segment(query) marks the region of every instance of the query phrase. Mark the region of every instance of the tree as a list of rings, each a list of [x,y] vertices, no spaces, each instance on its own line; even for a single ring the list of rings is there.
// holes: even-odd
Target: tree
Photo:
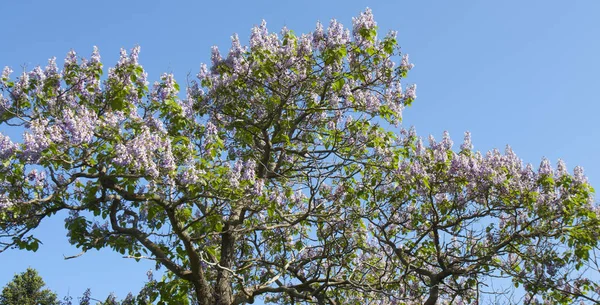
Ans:
[[[59,302],[55,293],[48,289],[42,289],[46,285],[35,269],[29,268],[26,271],[20,274],[16,274],[11,282],[10,282],[4,287],[0,296],[0,305],[58,305]]]
[[[395,31],[380,39],[370,9],[353,19],[352,32],[333,19],[326,31],[319,22],[314,32],[298,36],[284,27],[279,35],[268,32],[265,22],[252,29],[249,47],[243,47],[235,34],[226,58],[213,46],[210,67],[202,65],[196,80],[189,80],[185,98],[179,99],[180,85],[167,73],[149,89],[144,70],[138,61],[139,46],[122,55],[105,79],[97,48],[87,60],[70,51],[60,72],[53,58],[45,69],[37,68],[11,81],[11,70],[5,67],[0,84],[3,93],[0,123],[25,129],[22,143],[14,143],[4,134],[0,140],[1,176],[0,245],[36,251],[39,241],[31,234],[42,220],[61,211],[70,211],[66,224],[71,243],[85,251],[109,247],[131,259],[150,259],[168,270],[164,279],[153,284],[153,298],[169,304],[247,304],[258,298],[281,304],[420,304],[484,302],[487,296],[526,297],[529,303],[542,300],[565,304],[576,300],[598,302],[598,285],[590,280],[600,226],[591,188],[579,166],[570,175],[561,161],[554,172],[546,159],[537,171],[523,164],[510,149],[504,154],[494,151],[484,156],[472,150],[468,133],[460,152],[454,152],[448,135],[439,143],[432,139],[426,148],[413,131],[398,129],[403,109],[415,100],[415,85],[402,88],[400,82],[413,66],[398,47]],[[508,277],[522,293],[485,290],[490,278]]]

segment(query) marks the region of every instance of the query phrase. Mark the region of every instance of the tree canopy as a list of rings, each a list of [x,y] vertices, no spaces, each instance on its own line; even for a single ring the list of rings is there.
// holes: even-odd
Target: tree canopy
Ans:
[[[15,275],[12,281],[5,285],[0,296],[0,305],[58,305],[60,304],[55,293],[48,289],[44,289],[45,284],[43,280],[35,269],[29,268],[24,272]]]
[[[354,18],[351,30],[332,20],[326,30],[319,22],[312,33],[298,35],[284,27],[279,34],[268,32],[265,21],[252,29],[249,46],[242,46],[236,34],[227,56],[213,46],[210,66],[202,65],[196,78],[188,80],[184,98],[172,74],[164,74],[151,87],[138,58],[139,46],[127,54],[123,49],[118,63],[105,75],[97,48],[87,60],[70,51],[61,70],[52,58],[47,65],[11,78],[12,69],[5,68],[0,79],[0,161],[0,246],[5,250],[13,247],[36,251],[40,241],[32,234],[41,221],[61,211],[69,211],[65,224],[70,242],[84,251],[108,248],[134,259],[150,259],[168,270],[164,279],[152,283],[152,298],[164,304],[249,304],[257,298],[280,304],[462,304],[491,302],[571,304],[576,301],[598,303],[600,288],[594,280],[600,225],[592,189],[579,166],[570,173],[560,159],[554,169],[545,158],[537,169],[522,162],[510,148],[482,153],[473,150],[469,132],[458,150],[446,132],[438,142],[431,136],[426,146],[413,129],[400,128],[403,110],[416,99],[416,86],[400,84],[413,66],[397,44],[395,31],[381,37],[370,9]],[[500,278],[509,284],[497,291],[489,283]],[[10,140],[9,133],[22,132],[22,142]]]

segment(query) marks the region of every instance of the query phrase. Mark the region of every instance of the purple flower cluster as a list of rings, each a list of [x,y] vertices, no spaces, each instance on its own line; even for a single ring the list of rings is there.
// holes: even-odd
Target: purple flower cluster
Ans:
[[[78,145],[91,142],[94,134],[94,130],[97,124],[97,117],[95,113],[83,107],[75,107],[65,111],[62,118],[57,125],[58,125],[63,132],[62,141],[58,141],[58,139],[54,139],[55,142],[62,142],[67,144]],[[77,114],[72,110],[73,109],[77,109]]]
[[[31,162],[37,162],[41,156],[42,151],[46,149],[51,143],[50,138],[60,139],[60,134],[58,128],[48,128],[48,121],[44,119],[38,119],[30,122],[28,127],[29,131],[26,131],[23,136],[24,140],[24,144],[23,157]],[[47,132],[49,136],[46,135]]]
[[[564,196],[567,196],[569,188],[558,184],[552,187],[545,186],[544,178],[550,178],[554,181],[563,181],[571,183],[573,187],[587,183],[580,166],[575,168],[571,179],[563,161],[558,160],[556,172],[547,159],[543,158],[537,173],[530,164],[524,166],[522,160],[518,158],[511,148],[507,147],[504,154],[497,150],[489,151],[484,156],[480,153],[471,151],[472,146],[469,132],[465,133],[465,140],[461,147],[461,151],[457,153],[451,150],[452,142],[446,131],[441,142],[437,142],[431,136],[429,147],[424,147],[421,140],[417,140],[415,145],[411,152],[413,157],[402,160],[398,163],[397,177],[394,181],[395,189],[402,188],[415,189],[416,193],[426,197],[431,191],[430,187],[433,182],[437,185],[434,192],[434,196],[444,196],[451,195],[454,201],[458,206],[465,205],[471,202],[489,202],[490,198],[497,198],[497,204],[504,204],[503,198],[511,198],[517,192],[527,199],[530,194],[536,194],[537,201],[536,206],[542,208],[559,209]],[[462,180],[464,183],[455,183]]]
[[[118,153],[113,160],[117,165],[125,167],[134,172],[146,174],[153,178],[157,178],[160,173],[168,173],[176,169],[176,161],[172,152],[170,140],[162,135],[152,131],[148,127],[144,126],[139,134],[123,144],[118,143],[114,150]]]
[[[239,187],[241,181],[248,181],[255,185],[259,181],[260,185],[254,187],[254,192],[262,193],[262,188],[264,185],[264,181],[261,179],[256,179],[256,162],[251,159],[244,161],[238,159],[233,165],[229,173],[229,177],[231,185],[235,187]]]
[[[141,102],[140,100],[148,83],[147,80],[147,75],[145,72],[137,73],[138,68],[144,71],[138,61],[140,47],[136,46],[131,51],[130,55],[122,48],[120,52],[120,59],[114,68],[108,68],[108,78],[105,82],[105,91],[115,91],[119,92],[126,88],[127,94],[127,100],[135,105]]]
[[[354,36],[337,21],[332,19],[327,30],[319,23],[313,33],[302,34],[299,38],[283,27],[280,35],[268,31],[266,21],[251,29],[249,48],[242,46],[237,35],[232,35],[231,47],[227,56],[222,56],[216,47],[212,47],[211,68],[201,64],[198,81],[188,93],[188,101],[196,100],[201,113],[207,113],[209,117],[221,115],[219,127],[228,129],[228,125],[241,119],[253,122],[266,119],[268,106],[265,94],[281,99],[288,99],[283,113],[292,112],[299,114],[311,106],[319,109],[318,113],[303,122],[312,127],[328,125],[332,127],[337,126],[344,113],[355,111],[365,111],[375,117],[383,111],[390,112],[385,119],[396,124],[401,120],[403,107],[416,98],[416,86],[409,86],[403,94],[400,80],[412,66],[404,54],[400,64],[403,69],[395,69],[394,55],[399,55],[393,32],[387,36],[384,43],[372,37],[364,41],[365,30],[371,37],[376,28],[371,11],[367,10],[353,20]],[[247,105],[243,107],[248,111],[223,115],[222,107],[229,104],[235,105],[241,97]],[[375,57],[382,59],[371,63],[368,69],[360,68],[362,62],[371,60]],[[377,55],[365,53],[365,43],[371,43]],[[267,84],[270,92],[262,93],[256,88]],[[363,89],[373,87],[382,88],[383,92]],[[347,74],[356,75],[352,78],[336,79]],[[337,90],[330,90],[331,82],[336,82]],[[289,92],[284,96],[279,92]],[[327,94],[320,96],[324,90]],[[334,123],[331,118],[337,118]]]
[[[179,91],[176,87],[177,85],[175,81],[174,77],[172,73],[164,73],[161,77],[161,83],[157,82],[154,83],[154,88],[152,94],[152,98],[156,100],[163,101],[170,98],[175,98]]]
[[[0,84],[6,84],[6,82],[10,79],[10,75],[13,71],[10,67],[6,66],[5,68],[4,66],[2,73],[0,77]]]
[[[343,25],[336,20],[332,19],[328,28],[326,39],[326,44],[328,48],[333,48],[347,44],[350,40],[350,32],[348,29],[344,29]]]
[[[359,16],[352,19],[353,25],[353,36],[357,41],[365,43],[370,43],[365,40],[361,32],[367,30],[371,30],[376,28],[377,24],[374,19],[371,9],[367,8],[364,12],[361,12]]]
[[[35,169],[32,169],[27,175],[27,179],[34,187],[39,188],[44,187],[46,184],[46,175],[44,171],[39,171]]]
[[[12,142],[9,137],[4,135],[0,133],[0,159],[4,160],[12,156],[18,147],[18,145]]]

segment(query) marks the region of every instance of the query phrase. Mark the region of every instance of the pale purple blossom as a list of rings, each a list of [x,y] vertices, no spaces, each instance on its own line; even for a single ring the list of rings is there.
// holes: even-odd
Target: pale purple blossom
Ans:
[[[48,63],[45,69],[44,73],[46,78],[55,77],[60,75],[56,62],[56,57],[53,57],[48,60]]]
[[[167,173],[175,169],[175,160],[172,153],[170,140],[161,138],[161,135],[151,131],[147,126],[142,126],[141,132],[137,136],[123,144],[117,144],[115,150],[117,154],[113,160],[116,165],[122,166],[128,168],[134,172],[144,173],[155,179],[162,172]]]
[[[473,145],[471,141],[471,134],[468,130],[467,132],[466,130],[463,143],[461,145],[461,150],[464,151],[470,151],[473,149]]]
[[[426,151],[425,146],[424,148],[423,142],[421,138],[420,137],[417,141],[416,145],[415,152],[417,156],[421,156],[425,155]]]
[[[403,54],[402,57],[400,66],[401,68],[407,70],[411,70],[413,67],[414,69],[414,64],[410,63],[409,60],[409,55],[407,54]]]
[[[39,171],[35,169],[32,169],[27,175],[27,180],[31,183],[32,183],[34,187],[38,188],[43,187],[46,183],[46,175],[44,171]]]
[[[305,55],[310,54],[310,53],[312,49],[312,42],[313,38],[312,35],[308,34],[302,34],[299,41],[300,41],[299,45],[298,50],[299,55]]]
[[[242,160],[238,159],[234,164],[229,174],[229,177],[231,185],[235,187],[238,187],[240,183],[241,173],[244,165]]]
[[[197,73],[197,78],[201,81],[209,79],[210,75],[210,74],[206,65],[207,64],[202,63],[200,66],[200,70],[198,74]]]
[[[323,25],[318,21],[316,25],[315,31],[313,32],[312,37],[313,39],[312,44],[316,46],[319,46],[324,38],[324,34]]]
[[[136,47],[132,48],[131,53],[129,59],[129,64],[132,65],[138,65],[138,62],[140,50],[141,49],[140,46],[134,46]]]
[[[256,179],[252,189],[252,193],[257,196],[261,196],[263,194],[263,190],[265,185],[265,183],[264,179]]]
[[[0,84],[5,84],[6,82],[10,77],[10,74],[14,71],[10,68],[11,67],[5,66],[0,77]]]
[[[553,170],[552,168],[549,160],[545,158],[543,158],[539,167],[538,174],[540,176],[546,176],[546,175],[550,176],[553,174]]]
[[[70,50],[67,54],[65,60],[64,66],[65,70],[67,70],[71,68],[73,66],[77,65],[77,55],[75,51],[74,50]]]
[[[373,17],[372,12],[370,8],[366,8],[365,12],[361,12],[359,16],[352,18],[353,26],[353,34],[356,41],[360,42],[364,42],[364,39],[361,34],[361,31],[366,30],[370,30],[374,29],[377,25]]]
[[[250,43],[250,47],[253,49],[266,47],[268,39],[268,32],[265,20],[262,20],[260,26],[254,26],[251,30]]]
[[[73,110],[69,109],[64,112],[59,124],[65,135],[63,138],[67,140],[69,144],[79,145],[79,144],[91,142],[94,130],[97,123],[97,118],[95,113],[81,106],[77,111],[77,115]]]
[[[22,95],[28,90],[30,83],[30,77],[28,73],[24,72],[23,72],[16,82],[14,87],[13,88],[12,95],[18,98]]]
[[[178,93],[180,91],[176,88],[177,84],[172,73],[164,73],[161,77],[161,83],[155,82],[154,86],[153,97],[158,100],[164,100],[175,97]]]
[[[334,47],[345,44],[347,41],[344,32],[343,25],[336,20],[332,19],[328,28],[328,31],[326,39],[326,43],[328,47]]]
[[[442,145],[443,150],[445,150],[446,151],[451,149],[453,145],[453,142],[450,137],[448,131],[444,131],[443,134],[442,142],[439,144]]]
[[[90,58],[90,63],[96,64],[100,64],[101,63],[101,59],[98,48],[99,47],[95,46],[94,45],[92,54]]]
[[[125,114],[121,111],[109,111],[102,116],[100,121],[102,125],[103,126],[113,128],[118,128],[121,123],[126,119]]]
[[[222,60],[219,50],[217,46],[212,46],[211,49],[211,62],[213,66],[214,67],[220,64]]]
[[[587,178],[585,177],[583,167],[580,166],[576,166],[574,169],[573,175],[574,181],[576,181],[578,183],[587,183]]]
[[[45,134],[48,122],[47,120],[43,119],[32,120],[29,124],[29,131],[26,131],[23,136],[24,138],[24,148],[23,155],[25,159],[32,162],[36,162],[41,156],[41,152],[47,148],[51,143],[47,136]]]
[[[129,56],[128,58],[127,52],[125,49],[121,48],[120,51],[120,55],[119,60],[117,64],[117,66],[122,66],[127,65],[129,61]]]
[[[206,173],[202,170],[197,169],[197,167],[193,161],[194,160],[188,160],[184,166],[185,170],[182,171],[179,176],[180,183],[183,185],[192,185],[196,184],[201,181],[201,176]]]
[[[569,174],[567,170],[566,165],[563,160],[559,159],[557,162],[556,173],[555,173],[558,178],[559,178]]]
[[[250,159],[245,162],[244,161],[243,170],[241,177],[244,180],[249,180],[251,181],[255,179],[256,175],[256,162],[252,159]]]
[[[406,88],[405,94],[404,92],[405,102],[409,101],[407,100],[412,100],[416,99],[416,84],[413,84],[409,86]]]
[[[13,155],[13,154],[16,150],[18,147],[18,145],[12,142],[9,137],[4,135],[0,133],[0,159],[5,159]]]
[[[210,121],[208,121],[205,128],[205,137],[209,138],[217,135],[217,127]]]

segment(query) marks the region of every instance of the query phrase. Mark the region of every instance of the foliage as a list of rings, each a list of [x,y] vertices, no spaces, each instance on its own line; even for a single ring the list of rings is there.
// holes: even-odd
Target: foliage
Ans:
[[[45,284],[42,278],[40,277],[35,269],[29,268],[24,272],[15,275],[12,281],[7,284],[3,289],[0,295],[0,305],[58,305],[59,302],[55,293],[48,289],[43,289]]]
[[[138,59],[139,46],[122,55],[105,79],[98,49],[86,60],[70,51],[60,72],[53,58],[45,69],[38,67],[12,81],[8,67],[1,76],[0,124],[24,129],[22,144],[13,142],[7,135],[0,135],[0,245],[36,251],[40,242],[31,234],[43,219],[64,210],[71,213],[64,223],[72,244],[84,250],[109,248],[133,259],[151,259],[168,271],[163,280],[151,282],[151,298],[161,304],[251,304],[258,298],[281,304],[422,304],[483,302],[488,297],[514,297],[511,291],[491,291],[484,288],[490,279],[508,277],[530,302],[542,301],[567,304],[576,300],[598,302],[598,285],[589,279],[600,227],[591,189],[579,166],[571,176],[561,160],[554,171],[545,159],[538,170],[523,163],[508,147],[505,154],[495,151],[483,155],[473,150],[468,132],[460,151],[454,152],[447,133],[439,143],[432,138],[426,148],[413,130],[398,129],[403,109],[415,100],[415,85],[403,89],[400,82],[412,67],[406,54],[401,54],[393,31],[381,39],[370,9],[353,19],[352,32],[333,19],[326,31],[319,22],[314,32],[298,36],[284,27],[279,35],[268,32],[265,22],[252,29],[249,47],[242,47],[236,34],[226,58],[213,46],[210,68],[203,64],[196,79],[189,81],[184,100],[179,98],[180,85],[167,73],[150,88]]]

